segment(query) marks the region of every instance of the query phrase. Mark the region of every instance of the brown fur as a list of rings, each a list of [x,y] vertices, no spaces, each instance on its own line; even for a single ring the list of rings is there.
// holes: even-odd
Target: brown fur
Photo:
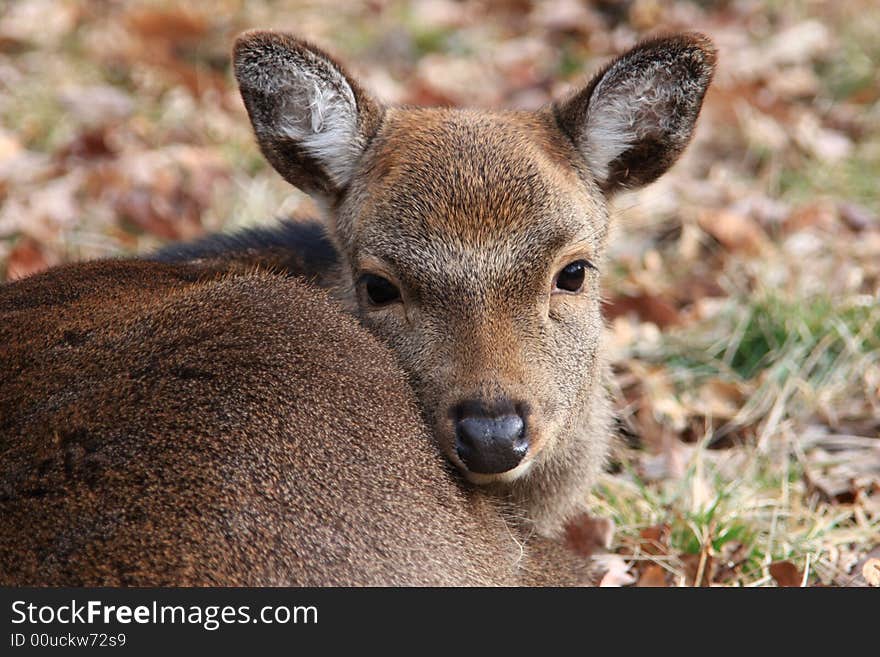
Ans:
[[[304,268],[288,272],[320,281],[393,350],[415,391],[423,415],[443,453],[471,479],[514,507],[523,524],[544,536],[559,537],[566,522],[584,509],[586,495],[604,464],[611,434],[601,337],[599,270],[603,264],[609,220],[606,200],[620,189],[650,183],[676,161],[690,139],[715,63],[714,47],[702,34],[684,34],[648,40],[613,61],[571,96],[535,113],[427,108],[383,108],[327,53],[290,35],[258,31],[242,35],[235,47],[236,75],[261,149],[286,180],[312,193],[327,210],[326,227],[338,255],[338,265],[314,271]],[[453,411],[464,403],[476,408],[523,409],[528,433],[527,470],[489,477],[469,472],[457,453]],[[371,308],[360,280],[363,274],[381,275],[400,289],[401,303]],[[576,259],[591,262],[584,286],[577,294],[552,294],[555,275]],[[352,136],[353,150],[333,146],[334,129]],[[263,251],[251,251],[252,263],[260,263]],[[234,255],[218,253],[216,263]]]
[[[585,583],[585,564],[556,544],[523,533],[498,502],[463,486],[433,445],[406,380],[389,351],[321,293],[294,280],[263,274],[221,274],[203,266],[110,261],[66,266],[0,288],[0,585],[488,585]]]

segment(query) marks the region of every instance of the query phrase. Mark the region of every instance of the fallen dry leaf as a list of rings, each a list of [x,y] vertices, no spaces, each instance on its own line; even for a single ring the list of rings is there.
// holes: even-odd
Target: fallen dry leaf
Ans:
[[[501,99],[502,77],[486,62],[480,62],[471,57],[461,57],[433,54],[423,58],[418,64],[417,79],[421,84],[416,89],[417,100],[421,101],[427,98],[434,98],[441,104],[461,105],[466,103],[474,105],[487,106],[497,105]],[[413,102],[413,98],[408,98],[407,102]]]
[[[726,293],[716,280],[707,279],[705,275],[692,276],[680,282],[675,291],[676,300],[679,305],[686,305],[690,306],[702,301],[707,297],[715,299],[724,297]]]
[[[681,560],[684,566],[685,578],[687,586],[696,587],[706,587],[711,585],[715,578],[716,570],[716,561],[709,551],[711,545],[707,544],[701,553],[697,554],[687,554],[681,555]]]
[[[555,31],[588,34],[594,30],[603,30],[603,25],[601,21],[589,8],[587,4],[573,0],[547,0],[536,4],[530,18],[535,24],[543,28]]]
[[[636,295],[617,295],[604,303],[603,310],[605,316],[610,322],[618,317],[627,315],[631,313],[636,315],[642,322],[651,322],[662,329],[680,323],[679,313],[673,304],[661,296],[644,293]]]
[[[650,413],[640,408],[635,417],[637,433],[645,449],[645,453],[641,454],[638,463],[639,473],[646,481],[655,481],[660,479],[679,478],[684,474],[692,449],[686,445],[667,427],[657,422]]]
[[[844,134],[838,131],[824,128],[816,115],[804,113],[795,124],[793,134],[799,146],[818,159],[827,162],[838,162],[850,155],[854,147],[853,142]]]
[[[667,587],[666,574],[665,570],[660,566],[656,564],[649,564],[643,570],[638,580],[637,587]]]
[[[20,141],[12,134],[1,128],[0,129],[0,163],[15,156],[21,152],[22,148]]]
[[[198,12],[180,8],[169,8],[167,9],[138,9],[129,13],[126,19],[129,28],[141,37],[145,39],[167,42],[192,41],[203,37],[208,29],[208,20],[206,16]]]
[[[651,555],[664,555],[668,553],[668,543],[671,529],[668,524],[663,524],[645,528],[640,531],[640,548],[643,553]]]
[[[733,419],[740,410],[745,400],[743,385],[737,382],[713,378],[701,386],[695,399],[690,406],[693,412],[706,418],[725,420]]]
[[[700,213],[698,219],[699,226],[707,233],[713,237],[727,249],[731,251],[742,252],[752,255],[757,255],[765,251],[769,243],[767,235],[756,221],[750,217],[727,210],[721,210],[716,212],[706,211]]]
[[[779,587],[800,587],[803,579],[803,575],[795,565],[789,561],[774,562],[770,564],[769,569],[771,575]]]
[[[108,85],[91,85],[87,86],[69,85],[59,92],[59,99],[68,114],[80,122],[94,129],[110,121],[123,120],[129,117],[134,109],[134,102],[130,95],[116,87]]]
[[[23,239],[10,251],[6,264],[6,279],[12,281],[28,276],[48,268],[50,264],[46,256],[37,243],[29,239]]]
[[[810,66],[800,65],[777,70],[767,79],[767,87],[780,97],[788,99],[801,98],[808,98],[816,95],[820,88],[821,83],[819,78]]]
[[[74,162],[66,162],[67,166],[78,165],[84,160],[97,159],[114,155],[114,149],[109,143],[107,130],[103,126],[98,128],[86,130],[77,135],[65,146],[56,152],[56,160],[63,161],[72,159]]]
[[[865,563],[862,569],[862,575],[871,587],[880,587],[880,559],[872,558]]]
[[[794,232],[810,228],[816,228],[826,231],[832,231],[838,223],[838,208],[832,203],[825,200],[819,200],[801,206],[795,209],[784,221],[784,227],[787,232]]]
[[[567,545],[576,552],[584,556],[589,556],[598,551],[610,549],[615,529],[614,521],[609,518],[597,517],[586,514],[582,514],[567,523],[565,530]]]
[[[605,571],[599,583],[599,587],[617,587],[628,586],[636,581],[624,559],[618,555],[611,554],[594,557],[600,572]]]
[[[856,232],[860,232],[870,228],[880,226],[880,216],[870,210],[863,205],[850,202],[841,202],[838,207],[841,219],[850,229]]]
[[[822,427],[815,427],[804,433],[802,441],[808,444],[803,450],[802,462],[804,482],[811,494],[818,495],[823,501],[838,504],[864,503],[872,494],[873,489],[880,486],[880,446],[875,439],[866,438],[857,442],[853,437],[837,436]],[[840,455],[844,449],[849,454],[849,458],[841,460]]]
[[[138,8],[129,11],[124,20],[129,33],[137,38],[130,43],[126,56],[129,61],[157,67],[196,95],[225,89],[227,82],[227,77],[203,61],[210,56],[210,38],[213,17],[207,12],[175,7],[176,8],[153,9]],[[224,48],[222,58],[227,58]]]
[[[4,3],[3,12],[0,12],[0,36],[18,41],[44,45],[54,45],[75,28],[79,10],[74,3],[66,3],[55,0],[19,0],[18,2]]]
[[[847,556],[849,561],[840,563],[840,569],[832,581],[835,586],[852,587],[880,586],[880,584],[872,584],[867,577],[874,577],[878,574],[875,568],[868,568],[868,564],[872,562],[876,563],[880,562],[880,545],[877,545],[863,556],[859,560],[857,552],[850,552]]]
[[[768,45],[764,52],[763,57],[769,66],[800,64],[816,59],[829,50],[833,44],[832,36],[827,26],[815,19],[809,19],[795,24],[778,33]]]

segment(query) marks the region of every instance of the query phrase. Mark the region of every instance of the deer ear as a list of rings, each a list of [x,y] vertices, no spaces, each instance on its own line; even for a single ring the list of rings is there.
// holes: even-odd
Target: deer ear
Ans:
[[[635,188],[654,181],[675,162],[690,140],[705,93],[713,75],[716,52],[710,40],[701,34],[686,34],[646,41],[611,62],[584,87],[553,107],[560,127],[574,143],[583,156],[600,187],[609,195],[622,188]]]
[[[259,145],[266,158],[284,178],[304,191],[333,199],[347,186],[369,139],[379,127],[384,111],[381,105],[366,93],[337,62],[321,50],[288,34],[264,31],[251,31],[239,36],[234,47],[234,71]]]

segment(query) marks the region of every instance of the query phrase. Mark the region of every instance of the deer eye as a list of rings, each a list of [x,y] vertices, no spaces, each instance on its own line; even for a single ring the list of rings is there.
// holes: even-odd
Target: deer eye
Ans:
[[[386,305],[400,300],[400,292],[396,286],[384,277],[373,274],[365,274],[360,277],[360,282],[363,286],[367,297],[371,304],[378,306]]]
[[[587,260],[578,260],[569,264],[558,273],[554,285],[554,291],[570,292],[571,293],[577,292],[582,288],[585,278],[587,269],[593,267]]]

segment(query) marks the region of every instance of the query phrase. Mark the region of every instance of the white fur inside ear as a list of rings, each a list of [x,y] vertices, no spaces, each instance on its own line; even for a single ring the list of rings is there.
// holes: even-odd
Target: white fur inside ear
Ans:
[[[669,118],[665,113],[670,111],[678,90],[666,74],[653,67],[636,76],[622,79],[615,75],[606,75],[599,83],[593,92],[580,142],[585,146],[584,155],[596,180],[607,180],[611,163],[632,146],[650,134],[663,129]]]
[[[277,92],[282,99],[277,130],[283,135],[298,142],[306,153],[320,163],[337,186],[343,186],[349,182],[355,163],[360,155],[362,146],[357,127],[357,106],[353,91],[344,78],[333,69],[331,77],[323,77],[307,69],[294,69],[287,72],[285,83]]]

